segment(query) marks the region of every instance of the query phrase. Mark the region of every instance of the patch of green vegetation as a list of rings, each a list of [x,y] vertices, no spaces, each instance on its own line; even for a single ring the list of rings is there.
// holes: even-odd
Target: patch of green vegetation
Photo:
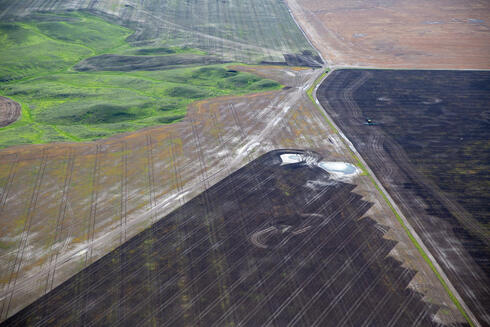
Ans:
[[[233,87],[238,88],[243,87],[247,87],[260,80],[260,77],[253,75],[249,74],[245,75],[246,74],[242,74],[238,75],[226,78],[226,80],[221,82],[221,87],[226,87],[230,85]]]
[[[110,23],[91,15],[79,13],[72,13],[68,15],[60,15],[62,19],[42,19],[38,17],[58,17],[54,15],[37,15],[36,19],[29,17],[22,21],[0,24],[0,77],[0,81],[10,81],[41,74],[46,74],[65,70],[84,58],[105,52],[126,44],[124,39],[131,34],[131,30]]]
[[[282,88],[279,83],[262,79],[248,73],[236,72],[229,73],[224,65],[202,67],[184,68],[162,71],[114,72],[60,73],[0,85],[0,93],[21,103],[23,112],[20,120],[0,130],[0,147],[29,143],[43,143],[57,141],[85,141],[98,139],[120,133],[137,130],[144,127],[170,123],[180,120],[185,116],[187,107],[193,101],[210,97],[237,94],[235,95],[278,89]],[[231,83],[228,79],[238,77],[251,83]]]
[[[329,70],[327,70],[319,76],[312,84],[310,88],[307,90],[307,94],[309,98],[317,108],[324,117],[326,121],[334,133],[338,134],[338,130],[336,128],[328,118],[326,115],[325,111],[318,105],[314,98],[313,93],[318,84],[324,79],[327,74],[328,74]],[[358,165],[363,171],[364,173],[364,170],[363,166],[358,164]]]
[[[22,107],[22,116],[17,122],[0,129],[0,147],[22,144],[62,141],[89,141],[150,126],[175,122],[185,117],[187,106],[195,100],[224,95],[236,95],[278,89],[282,86],[278,83],[250,74],[227,69],[225,65],[215,65],[158,71],[102,72],[73,72],[71,67],[81,60],[94,55],[132,51],[140,55],[171,54],[196,51],[189,48],[163,47],[152,49],[132,48],[124,40],[132,31],[84,13],[71,13],[62,15],[38,14],[21,21],[0,25],[0,80],[0,94],[19,102]]]
[[[78,19],[66,21],[59,21],[41,22],[31,21],[30,23],[36,27],[40,32],[49,38],[57,41],[72,44],[77,44],[90,49],[96,54],[122,46],[126,44],[125,38],[133,32],[126,28],[110,23],[95,16],[82,13],[75,13],[69,15]]]
[[[224,78],[233,77],[237,75],[239,71],[233,70],[228,70],[222,67],[203,67],[193,72],[192,77],[194,79],[203,79],[205,80],[219,78]]]
[[[181,86],[177,86],[173,87],[168,90],[167,94],[172,97],[189,98],[203,98],[207,96],[207,93],[202,89],[192,86],[183,85]]]

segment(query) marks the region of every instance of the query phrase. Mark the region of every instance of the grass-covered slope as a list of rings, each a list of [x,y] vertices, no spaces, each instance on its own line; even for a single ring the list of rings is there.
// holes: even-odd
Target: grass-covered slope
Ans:
[[[35,15],[20,21],[0,24],[0,74],[0,81],[3,82],[29,76],[51,73],[65,70],[84,58],[108,51],[126,44],[125,40],[132,32],[127,29],[107,22],[97,17],[83,14],[72,14],[70,15]]]
[[[279,84],[250,74],[229,70],[224,65],[196,66],[202,56],[204,63],[210,57],[195,49],[182,47],[161,47],[157,49],[133,47],[125,41],[132,31],[88,14],[72,13],[59,15],[47,14],[30,16],[20,21],[1,23],[0,28],[0,93],[22,104],[22,115],[20,120],[0,130],[0,147],[21,144],[61,141],[79,141],[92,140],[148,126],[174,122],[185,116],[187,104],[198,99],[231,94],[241,94],[279,88]],[[172,66],[172,70],[150,71],[146,70],[110,71],[77,72],[72,67],[86,59],[109,54],[130,54],[148,60],[162,56],[187,55],[197,59],[193,66]]]

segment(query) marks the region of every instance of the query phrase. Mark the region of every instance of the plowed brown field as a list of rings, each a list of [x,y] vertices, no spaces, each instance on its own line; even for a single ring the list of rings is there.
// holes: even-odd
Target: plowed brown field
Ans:
[[[242,69],[275,79],[288,86],[284,90],[238,97],[222,97],[199,102],[189,108],[187,117],[180,123],[148,129],[92,143],[36,145],[13,147],[0,151],[0,186],[2,190],[0,201],[0,227],[3,231],[0,246],[0,307],[2,320],[18,311],[152,224],[249,162],[270,150],[284,148],[297,148],[316,151],[327,160],[353,162],[353,158],[336,133],[329,129],[320,110],[310,101],[305,91],[319,75],[320,71],[279,67],[249,67]],[[398,242],[390,253],[406,267],[418,271],[408,286],[441,308],[436,315],[437,322],[460,322],[464,320],[431,269],[421,256],[368,176],[360,175],[350,181],[357,186],[354,191],[373,204],[366,214],[388,229],[384,237]]]
[[[378,68],[449,68],[490,69],[490,18],[490,2],[481,0],[461,1],[460,0],[446,1],[441,0],[427,1],[417,0],[413,1],[401,0],[386,1],[370,0],[366,1],[304,0],[286,0],[300,26],[304,29],[309,38],[320,51],[329,64],[336,66],[374,66]]]

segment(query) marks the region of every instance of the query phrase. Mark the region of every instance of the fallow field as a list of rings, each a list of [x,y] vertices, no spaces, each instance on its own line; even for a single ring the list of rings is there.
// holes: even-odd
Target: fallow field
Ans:
[[[488,324],[490,303],[489,229],[490,207],[488,201],[490,192],[489,175],[490,141],[489,109],[490,97],[489,89],[490,73],[485,71],[433,71],[357,70],[335,70],[323,83],[318,90],[318,98],[328,113],[353,144],[400,207],[464,299],[483,324]]]
[[[370,0],[359,1],[355,0],[285,0],[291,9],[293,15],[328,63],[333,67],[411,68],[438,69],[490,69],[490,2],[483,0],[451,1],[441,0],[392,0],[388,1]]]
[[[278,0],[170,1],[0,0],[1,37],[0,94],[22,105],[20,119],[0,129],[0,183],[0,317],[7,324],[147,324],[255,324],[360,324],[408,324],[464,325],[468,320],[467,307],[434,267],[364,167],[335,128],[327,124],[324,114],[312,101],[312,87],[325,72],[322,60],[291,17],[285,2]],[[338,165],[351,168],[352,175],[339,177]],[[293,157],[283,161],[279,149],[302,149],[286,151]],[[300,157],[295,165],[285,161]],[[329,163],[321,169],[319,159]]]
[[[362,200],[362,196],[353,192],[355,185],[340,181],[321,168],[322,160],[317,153],[292,150],[271,151],[251,162],[86,268],[5,322],[9,326],[41,325],[58,326],[76,325],[175,326],[398,326],[440,326],[431,318],[440,308],[408,285],[417,272],[407,268],[388,254],[393,250],[397,242],[384,237],[389,230],[366,215],[373,203]],[[283,157],[301,158],[296,162],[283,161]]]

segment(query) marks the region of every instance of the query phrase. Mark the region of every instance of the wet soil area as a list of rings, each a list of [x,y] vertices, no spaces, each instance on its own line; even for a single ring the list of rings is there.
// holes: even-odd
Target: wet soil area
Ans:
[[[320,56],[310,51],[304,51],[297,54],[284,54],[285,62],[286,60],[287,65],[292,66],[302,66],[314,68],[321,68],[323,65],[323,61]]]
[[[305,50],[299,53],[291,53],[283,54],[285,62],[280,61],[278,62],[265,61],[261,61],[261,64],[266,65],[285,65],[293,67],[300,67],[321,68],[324,63],[321,57],[311,51]]]
[[[20,116],[21,112],[21,108],[20,104],[12,100],[5,97],[0,96],[0,128],[8,125],[16,121]]]
[[[403,71],[375,70],[339,70],[333,72],[318,89],[317,97],[323,106],[367,162],[427,245],[467,303],[482,322],[489,323],[490,294],[489,233],[488,225],[490,217],[489,197],[490,193],[490,71]]]
[[[400,262],[388,255],[397,242],[384,238],[388,228],[378,224],[365,214],[372,205],[353,192],[355,185],[334,180],[326,171],[313,163],[322,159],[314,152],[277,150],[270,152],[251,162],[83,270],[3,323],[10,326],[33,325],[128,325],[189,326],[236,325],[253,326],[294,324],[313,326],[379,326],[436,325],[432,318],[439,307],[422,300],[422,295],[407,287],[416,272],[403,267]],[[282,164],[281,154],[294,153],[311,159],[295,163]]]

